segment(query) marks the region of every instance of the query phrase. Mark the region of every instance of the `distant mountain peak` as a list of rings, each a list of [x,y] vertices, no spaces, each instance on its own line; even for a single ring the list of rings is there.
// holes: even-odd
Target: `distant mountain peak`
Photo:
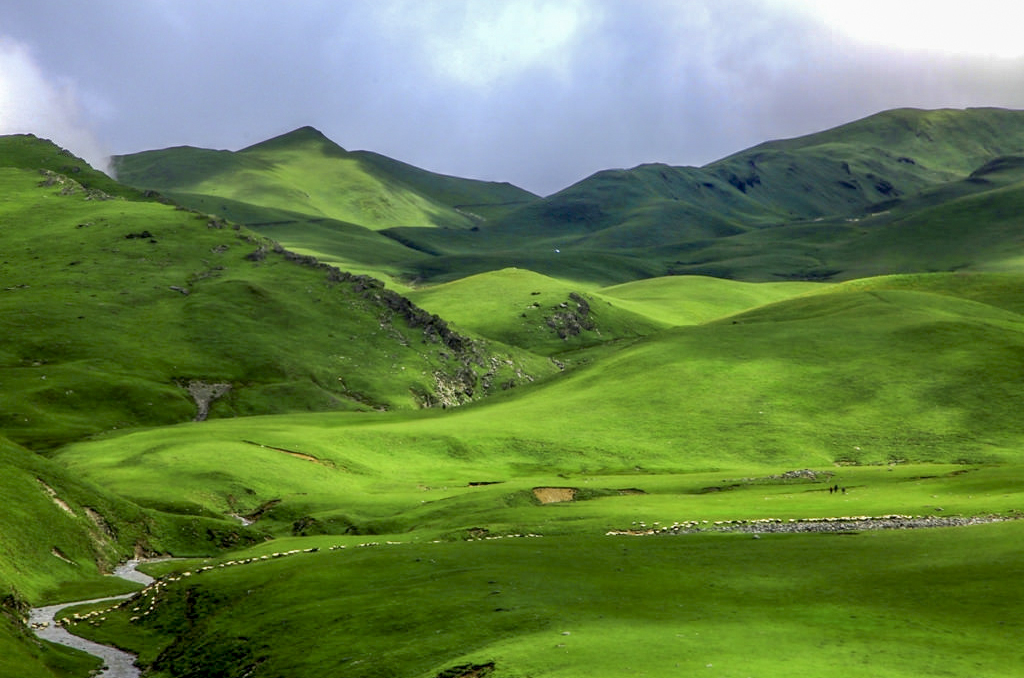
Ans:
[[[300,146],[316,143],[322,146],[324,151],[333,152],[346,152],[344,148],[337,144],[313,126],[306,125],[245,148],[241,152],[260,150],[270,150]]]

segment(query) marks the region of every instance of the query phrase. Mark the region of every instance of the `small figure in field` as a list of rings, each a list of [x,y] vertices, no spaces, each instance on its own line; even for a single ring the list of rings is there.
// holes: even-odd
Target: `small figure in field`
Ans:
[[[841,491],[842,491],[842,494],[846,495],[846,489],[844,486]]]
[[[834,486],[830,486],[829,489],[829,493],[832,494],[833,494],[835,490]]]

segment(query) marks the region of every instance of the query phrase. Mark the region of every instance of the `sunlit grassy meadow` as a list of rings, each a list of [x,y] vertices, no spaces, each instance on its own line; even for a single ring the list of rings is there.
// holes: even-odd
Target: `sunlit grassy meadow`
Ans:
[[[178,559],[142,566],[162,580],[126,605],[74,626],[76,632],[133,650],[148,677],[404,676],[427,678],[618,676],[861,676],[875,678],[1024,675],[1024,521],[1024,390],[1024,275],[1020,224],[1024,133],[1018,112],[901,110],[795,140],[770,142],[698,169],[651,165],[599,173],[544,199],[510,185],[437,175],[373,153],[346,151],[310,127],[234,152],[179,147],[118,158],[119,183],[47,143],[27,136],[0,139],[0,491],[0,676],[85,678],[96,661],[33,639],[23,622],[27,606],[132,591],[139,587],[104,575],[129,556],[174,555]],[[822,526],[818,533],[729,531],[768,519],[777,526]],[[827,518],[913,516],[915,528],[866,519],[840,530]],[[210,400],[204,421],[196,395],[216,383],[231,387]]]

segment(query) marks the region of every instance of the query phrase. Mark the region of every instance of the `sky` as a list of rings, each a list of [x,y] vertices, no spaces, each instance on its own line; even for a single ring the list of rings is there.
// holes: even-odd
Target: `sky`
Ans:
[[[371,150],[438,173],[512,183],[544,196],[602,169],[631,167],[648,162],[699,166],[758,143],[819,131],[887,109],[989,106],[1024,108],[1024,3],[1017,0],[856,0],[296,0],[276,2],[265,0],[0,0],[0,134],[29,132],[53,140],[103,169],[107,156],[180,145],[235,150],[309,124],[349,150]]]

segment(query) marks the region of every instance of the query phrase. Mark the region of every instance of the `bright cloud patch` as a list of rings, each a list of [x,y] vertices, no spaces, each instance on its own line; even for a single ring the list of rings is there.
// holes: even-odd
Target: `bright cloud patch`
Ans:
[[[109,159],[96,137],[80,119],[80,107],[73,89],[69,86],[55,86],[34,62],[29,51],[16,42],[0,37],[0,134],[30,133],[51,140],[81,157],[98,169],[106,170]]]
[[[489,86],[506,77],[536,68],[562,75],[566,74],[572,46],[588,16],[598,11],[597,7],[578,0],[564,1],[540,0],[511,0],[507,2],[449,2],[445,3],[397,2],[384,5],[382,24],[393,30],[399,25],[422,39],[426,57],[436,73],[465,85],[477,87]],[[424,36],[425,26],[430,31]]]
[[[952,55],[1003,58],[1024,58],[1024,42],[1020,37],[1020,27],[1024,17],[1024,4],[1017,0],[972,0],[968,2],[953,2],[930,0],[860,0],[856,3],[807,0],[782,0],[782,4],[797,8],[821,20],[833,30],[861,42],[906,50],[923,51]]]

